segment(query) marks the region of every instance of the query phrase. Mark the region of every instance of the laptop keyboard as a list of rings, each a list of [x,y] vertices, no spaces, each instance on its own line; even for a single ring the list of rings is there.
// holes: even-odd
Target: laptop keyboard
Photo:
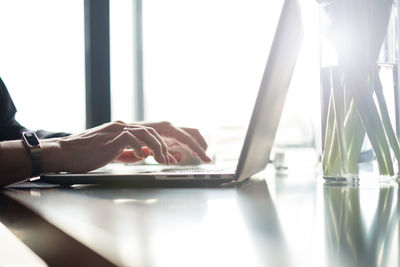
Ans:
[[[173,168],[163,169],[162,172],[167,173],[189,173],[187,174],[194,173],[220,173],[228,171],[224,169],[216,169],[198,168],[193,167],[187,168],[183,167],[181,168]]]

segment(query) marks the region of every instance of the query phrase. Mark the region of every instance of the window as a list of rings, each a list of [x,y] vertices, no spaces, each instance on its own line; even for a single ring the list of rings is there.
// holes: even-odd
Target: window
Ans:
[[[111,79],[111,110],[112,120],[122,120],[128,122],[133,122],[135,119],[134,78],[134,55],[133,51],[134,43],[133,37],[134,33],[133,27],[134,19],[133,21],[134,13],[133,0],[110,0],[110,35]]]
[[[18,110],[17,120],[26,127],[32,129],[44,129],[52,131],[59,131],[76,132],[85,128],[85,117],[84,24],[83,0],[6,0],[0,2],[0,31],[1,35],[0,50],[0,74],[7,86]]]

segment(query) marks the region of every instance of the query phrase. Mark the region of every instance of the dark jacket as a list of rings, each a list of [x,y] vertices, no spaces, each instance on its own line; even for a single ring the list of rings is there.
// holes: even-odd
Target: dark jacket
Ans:
[[[2,79],[0,77],[0,141],[20,139],[21,137],[21,133],[27,129],[21,125],[15,120],[16,108]]]

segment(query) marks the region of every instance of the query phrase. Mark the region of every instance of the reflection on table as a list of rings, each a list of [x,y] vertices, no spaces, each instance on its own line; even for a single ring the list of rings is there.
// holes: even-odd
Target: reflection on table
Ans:
[[[110,264],[132,266],[399,266],[398,197],[398,184],[378,184],[352,187],[325,184],[318,171],[313,168],[302,170],[290,170],[284,175],[275,176],[273,170],[269,169],[258,176],[258,180],[242,188],[132,188],[89,186],[77,186],[69,188],[16,190],[3,191],[2,203],[15,202],[28,208],[90,251],[90,255],[103,258],[102,265]],[[15,221],[8,219],[9,213],[0,213],[0,220],[15,233]],[[25,230],[19,226],[20,239],[25,242],[26,231],[35,231],[33,227]],[[34,243],[28,241],[30,248],[46,261]],[[45,249],[55,250],[58,242],[54,242]]]

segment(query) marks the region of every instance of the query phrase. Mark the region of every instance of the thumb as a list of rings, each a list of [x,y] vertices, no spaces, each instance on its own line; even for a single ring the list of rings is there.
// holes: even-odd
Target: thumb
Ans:
[[[134,163],[142,160],[146,158],[150,155],[151,155],[151,150],[147,147],[142,147],[142,149],[143,157],[139,158],[137,157],[132,149],[127,149],[122,152],[118,157],[116,160],[116,161],[124,163]]]

